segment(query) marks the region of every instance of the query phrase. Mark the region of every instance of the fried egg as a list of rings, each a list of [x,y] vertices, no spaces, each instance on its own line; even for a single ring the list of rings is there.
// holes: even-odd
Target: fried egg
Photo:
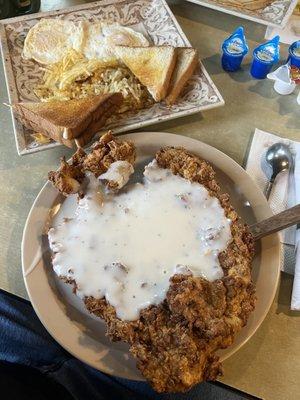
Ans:
[[[81,50],[85,57],[89,59],[98,59],[106,61],[114,60],[115,58],[114,54],[112,50],[106,43],[106,39],[103,33],[103,23],[99,22],[100,23],[94,23],[92,24],[88,23],[84,23],[84,41]]]
[[[80,22],[78,25],[70,21],[55,19],[41,19],[38,23],[31,28],[25,40],[23,52],[23,57],[26,59],[33,59],[42,64],[51,64],[60,61],[69,50],[74,49],[79,51],[82,46],[83,38],[83,30]]]
[[[144,36],[144,35],[130,28],[122,26],[118,24],[112,25],[107,25],[103,27],[103,33],[106,38],[106,42],[108,46],[117,46],[122,45],[132,47],[145,47],[149,46],[149,42]]]
[[[114,62],[118,60],[114,50],[114,46],[121,45],[135,47],[144,47],[149,46],[149,42],[141,33],[137,32],[130,28],[122,26],[117,23],[110,24],[101,22],[97,23],[85,25],[85,34],[86,38],[84,43],[83,54],[89,59],[101,59],[105,61],[112,61]]]
[[[115,45],[123,45],[133,47],[144,47],[149,46],[148,40],[140,33],[130,28],[122,26],[118,23],[96,22],[98,23],[81,22],[77,23],[70,21],[55,19],[41,19],[37,24],[30,29],[24,43],[23,56],[26,59],[33,59],[42,64],[52,64],[61,61],[68,52],[73,49],[84,55],[88,60],[95,59],[115,64],[119,61],[114,50]]]

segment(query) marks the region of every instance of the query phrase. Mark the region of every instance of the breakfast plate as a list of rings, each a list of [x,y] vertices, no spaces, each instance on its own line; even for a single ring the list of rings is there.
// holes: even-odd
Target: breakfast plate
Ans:
[[[55,18],[79,23],[83,21],[95,22],[102,21],[116,22],[127,27],[131,27],[148,38],[150,43],[155,46],[166,45],[177,47],[190,47],[190,43],[181,29],[165,0],[142,0],[137,2],[132,0],[107,0],[78,6],[62,10],[25,16],[4,21],[0,23],[1,45],[10,103],[27,102],[37,101],[38,99],[34,93],[36,86],[41,82],[44,72],[37,63],[31,60],[23,60],[22,55],[25,38],[31,28],[37,24],[41,18]],[[223,105],[224,101],[201,62],[186,86],[179,102],[170,107],[162,103],[155,103],[151,107],[143,108],[138,111],[127,111],[112,118],[104,129],[113,129],[115,133],[132,130],[156,123],[195,113],[212,108]],[[59,145],[52,141],[45,142],[39,141],[32,131],[25,128],[16,118],[15,110],[12,110],[12,114],[17,150],[20,155],[47,149]]]
[[[250,20],[265,25],[281,28],[285,27],[297,4],[298,0],[285,0],[265,1],[257,0],[257,6],[255,6],[255,1],[231,0],[187,0],[187,1],[210,8],[245,19]]]
[[[38,195],[29,214],[24,230],[22,244],[22,265],[25,284],[34,309],[47,330],[64,348],[79,359],[101,371],[124,378],[142,380],[126,345],[121,343],[111,343],[105,335],[105,325],[102,321],[91,315],[86,311],[80,299],[72,293],[72,285],[67,285],[57,278],[52,269],[48,242],[45,235],[51,214],[54,208],[64,200],[48,181]],[[264,196],[245,171],[233,160],[218,150],[197,140],[170,133],[148,132],[123,135],[122,139],[133,141],[137,149],[137,167],[133,179],[139,181],[144,166],[151,160],[158,149],[165,146],[181,146],[210,162],[215,168],[222,191],[229,193],[232,204],[246,223],[252,224],[271,215],[271,211]],[[237,336],[233,344],[225,350],[218,352],[223,361],[239,349],[256,331],[264,319],[270,307],[274,297],[278,281],[280,269],[280,251],[278,235],[271,235],[257,243],[256,254],[253,264],[253,280],[256,286],[257,302],[255,310],[250,317],[247,324]]]

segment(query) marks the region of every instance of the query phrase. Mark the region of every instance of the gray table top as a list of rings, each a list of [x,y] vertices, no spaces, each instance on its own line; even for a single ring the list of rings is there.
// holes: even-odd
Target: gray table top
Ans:
[[[300,140],[300,108],[296,103],[296,94],[285,97],[276,95],[269,80],[259,81],[252,79],[249,73],[250,56],[247,57],[242,69],[235,73],[225,73],[220,66],[220,44],[237,26],[244,25],[250,49],[264,40],[265,27],[260,25],[183,1],[171,0],[169,3],[181,26],[193,45],[198,49],[204,64],[225,100],[225,106],[194,115],[148,127],[148,131],[161,131],[177,133],[195,138],[211,145],[226,153],[238,162],[243,165],[255,127],[292,139]],[[288,306],[292,282],[291,276],[284,276],[279,293],[267,318],[258,332],[240,351],[225,363],[226,373],[224,382],[267,399],[293,399],[300,390],[299,376],[300,366],[300,323],[299,313],[291,313]],[[66,148],[58,147],[47,151],[21,157],[17,156],[10,113],[6,107],[0,105],[0,117],[1,125],[0,146],[1,150],[0,199],[2,206],[0,217],[0,287],[25,298],[27,297],[21,271],[21,247],[22,233],[28,212],[36,196],[46,179],[48,171],[56,167],[60,156],[71,154]],[[42,1],[42,10],[83,3],[79,0],[52,1]],[[8,101],[2,65],[0,71],[0,104]],[[287,54],[287,46],[281,47],[284,60]],[[293,361],[287,362],[287,353]]]

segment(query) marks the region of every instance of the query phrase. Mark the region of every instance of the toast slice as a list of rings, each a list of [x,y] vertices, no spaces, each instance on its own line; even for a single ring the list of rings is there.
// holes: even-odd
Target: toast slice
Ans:
[[[168,94],[165,100],[168,105],[173,105],[180,94],[183,88],[188,80],[192,75],[197,65],[198,61],[198,53],[196,49],[184,47],[182,48],[177,48],[177,61],[171,80],[169,88]]]
[[[168,46],[133,47],[123,46],[116,46],[115,49],[118,57],[131,71],[148,90],[156,102],[163,100],[166,97],[170,81],[176,62],[176,53],[175,48]]]
[[[22,103],[18,103],[12,107],[19,115],[22,123],[27,127],[37,132],[39,132],[69,147],[74,147],[74,138],[78,145],[83,146],[89,142],[97,131],[105,124],[106,120],[121,104],[123,100],[123,96],[119,93],[112,94],[97,95],[79,99],[75,99],[64,101],[55,101],[36,103],[32,102]]]

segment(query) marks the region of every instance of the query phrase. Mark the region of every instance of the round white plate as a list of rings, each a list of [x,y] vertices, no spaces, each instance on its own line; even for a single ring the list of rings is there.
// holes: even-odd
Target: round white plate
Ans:
[[[50,334],[68,351],[82,361],[104,372],[129,379],[142,379],[128,350],[128,345],[121,343],[112,343],[105,337],[105,325],[101,320],[89,314],[83,306],[81,300],[73,294],[70,285],[65,284],[58,279],[53,272],[50,261],[50,253],[45,232],[50,210],[58,202],[63,200],[48,181],[38,195],[32,207],[25,225],[22,244],[22,262],[25,284],[32,304],[41,321]],[[223,190],[230,194],[232,204],[243,219],[248,225],[272,215],[270,209],[264,196],[245,171],[235,162],[227,156],[214,148],[194,139],[174,134],[153,132],[144,133],[140,132],[122,136],[122,138],[131,140],[136,144],[138,157],[135,178],[140,178],[143,166],[153,158],[156,151],[163,146],[182,146],[212,163],[217,172],[217,178]],[[225,350],[220,351],[221,360],[224,360],[239,349],[255,332],[267,314],[274,297],[278,281],[280,269],[279,242],[278,235],[272,235],[262,240],[257,246],[257,251],[253,266],[253,279],[256,285],[258,301],[255,310],[250,317],[247,326],[242,329],[232,346]]]

